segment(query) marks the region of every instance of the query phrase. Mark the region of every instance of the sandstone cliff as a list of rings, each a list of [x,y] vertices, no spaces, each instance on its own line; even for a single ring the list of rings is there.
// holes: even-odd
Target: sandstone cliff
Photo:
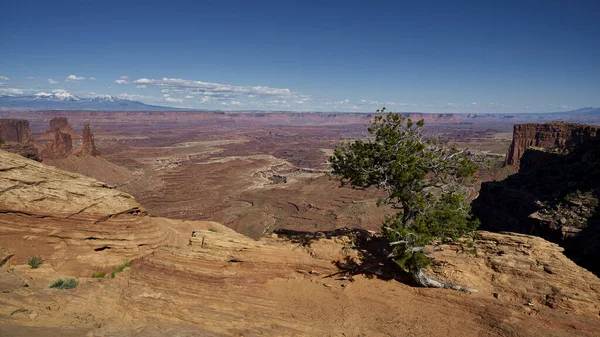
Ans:
[[[95,145],[93,133],[91,131],[88,122],[84,126],[83,133],[82,142],[80,146],[76,150],[75,154],[79,156],[86,155],[96,156],[100,154]]]
[[[520,164],[519,172],[501,181],[482,183],[479,196],[473,203],[473,211],[482,221],[482,229],[517,232],[536,235],[561,244],[566,250],[567,255],[580,264],[600,275],[600,209],[598,201],[600,197],[600,134],[597,127],[581,125],[557,124],[546,125],[528,129],[524,126],[516,126],[514,130],[552,130],[530,134],[526,137],[515,139],[512,144],[521,144],[529,142],[547,147],[556,146],[553,151],[537,148],[528,148],[515,163]],[[513,149],[524,149],[521,145]]]
[[[43,159],[58,159],[67,157],[71,153],[73,149],[73,145],[71,135],[63,133],[59,130],[57,128],[54,132],[54,141],[47,144],[43,151],[41,155]]]
[[[49,129],[45,132],[53,133],[57,130],[58,130],[64,133],[75,133],[74,129],[70,126],[66,117],[53,117],[49,122]]]
[[[50,120],[50,125],[49,129],[41,139],[49,141],[42,153],[42,158],[45,160],[53,160],[65,158],[72,154],[79,156],[84,156],[88,155],[97,156],[100,154],[95,145],[93,132],[92,134],[88,123],[84,124],[83,137],[79,136],[71,127],[65,117],[55,117]],[[81,144],[74,151],[73,146],[73,138],[81,138],[82,140]],[[50,133],[54,136],[51,142],[48,138]]]
[[[440,289],[422,289],[361,273],[343,274],[332,261],[353,261],[364,264],[368,259],[370,236],[364,232],[342,231],[319,233],[282,233],[255,241],[214,222],[173,220],[149,217],[132,197],[93,179],[44,165],[7,152],[0,151],[0,335],[19,336],[156,336],[169,335],[192,336],[325,336],[350,335],[384,336],[409,334],[413,336],[539,336],[541,330],[547,336],[595,336],[600,326],[600,280],[563,256],[559,247],[542,239],[525,235],[481,232],[476,244],[477,255],[463,253],[457,245],[445,245],[433,255],[436,260],[432,271],[441,278],[478,288],[480,293],[466,294]],[[78,277],[79,285],[73,290],[49,290],[48,285],[59,277]],[[45,260],[39,268],[33,270],[25,263],[29,256],[41,256]],[[110,276],[115,267],[133,259],[130,267]],[[91,278],[94,273],[107,273],[104,278]]]
[[[2,142],[6,143],[10,142],[19,143],[27,143],[33,141],[33,138],[29,126],[29,122],[26,120],[10,120],[0,119],[0,143]]]
[[[40,160],[37,148],[33,145],[33,138],[30,130],[28,120],[0,120],[0,149],[10,152],[19,154],[27,158],[35,160]]]
[[[515,124],[513,134],[513,140],[506,157],[505,164],[518,167],[520,163],[521,158],[527,149],[532,148],[541,148],[545,149],[566,148],[588,141],[596,136],[600,127],[581,124],[558,122],[541,124]]]
[[[45,133],[37,138],[38,141],[51,141],[55,138],[55,133],[58,129],[61,133],[65,133],[70,135],[72,139],[81,139],[81,135],[76,132],[69,123],[67,117],[55,117],[49,120],[49,126]]]

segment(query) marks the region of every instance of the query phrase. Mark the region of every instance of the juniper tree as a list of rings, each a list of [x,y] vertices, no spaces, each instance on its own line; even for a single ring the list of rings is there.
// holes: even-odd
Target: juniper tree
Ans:
[[[437,138],[425,138],[422,132],[424,120],[414,122],[409,118],[392,113],[376,115],[368,125],[369,138],[340,144],[329,159],[333,175],[338,178],[342,186],[347,185],[361,189],[374,186],[386,192],[387,197],[380,199],[379,205],[384,204],[391,206],[395,213],[385,218],[382,225],[382,233],[389,243],[390,256],[403,269],[411,273],[420,285],[430,287],[457,287],[427,276],[422,270],[430,263],[425,246],[437,239],[442,241],[455,240],[464,235],[475,230],[480,223],[470,215],[470,207],[467,203],[465,194],[461,190],[461,185],[472,178],[478,167],[465,150],[458,150],[455,146],[447,147]],[[385,113],[385,108],[376,111]]]

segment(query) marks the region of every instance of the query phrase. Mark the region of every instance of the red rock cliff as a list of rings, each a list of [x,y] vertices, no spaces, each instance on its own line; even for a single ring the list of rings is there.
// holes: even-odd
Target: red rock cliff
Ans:
[[[580,124],[561,122],[554,122],[542,124],[515,124],[513,134],[513,140],[506,157],[505,165],[512,166],[519,166],[521,158],[527,149],[534,148],[552,149],[558,147],[562,148],[580,144],[594,138],[599,131],[600,127]]]
[[[100,154],[96,147],[94,141],[94,136],[90,129],[89,125],[87,122],[84,126],[83,133],[82,143],[77,149],[75,154],[79,156],[87,155],[96,156]]]
[[[49,143],[46,147],[42,153],[42,159],[58,159],[67,157],[71,153],[73,148],[72,139],[70,135],[65,133],[60,132],[58,129],[54,131],[55,133],[55,137],[54,142]]]
[[[64,131],[68,128],[70,128],[68,121],[66,117],[55,117],[50,120],[49,124],[49,128],[46,132],[53,132],[56,130]]]
[[[31,132],[29,126],[29,122],[26,120],[16,120],[0,120],[0,142],[4,142],[27,143],[33,140]]]

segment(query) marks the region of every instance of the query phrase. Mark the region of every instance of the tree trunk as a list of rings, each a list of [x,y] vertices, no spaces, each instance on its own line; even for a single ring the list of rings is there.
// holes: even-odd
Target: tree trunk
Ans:
[[[423,270],[424,269],[419,268],[418,271],[411,273],[414,279],[420,286],[432,288],[443,288],[456,290],[466,292],[475,293],[479,290],[468,288],[462,286],[453,284],[440,280],[434,278],[427,275]]]

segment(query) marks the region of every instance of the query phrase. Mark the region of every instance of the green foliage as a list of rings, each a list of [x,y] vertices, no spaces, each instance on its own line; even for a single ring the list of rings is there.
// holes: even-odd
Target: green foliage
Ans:
[[[94,273],[92,274],[92,278],[104,278],[106,274],[107,273],[101,272],[99,273]]]
[[[76,279],[70,278],[66,278],[68,279],[58,279],[53,282],[50,286],[50,288],[61,289],[70,289],[74,288],[78,285],[78,281]]]
[[[581,191],[577,190],[577,191],[567,194],[564,198],[564,202],[570,202],[577,199],[581,197],[582,193]]]
[[[116,274],[121,272],[126,268],[130,267],[131,263],[131,261],[126,261],[125,263],[115,268],[111,273],[111,278],[114,278]]]
[[[43,259],[40,257],[31,256],[33,257],[29,257],[27,261],[28,265],[30,265],[31,268],[34,269],[38,268],[43,262]]]
[[[429,262],[423,248],[437,238],[443,241],[454,240],[475,230],[480,223],[470,215],[470,206],[466,203],[465,195],[461,190],[461,185],[471,182],[478,167],[467,152],[458,150],[455,146],[447,147],[438,139],[424,137],[421,130],[424,125],[424,121],[413,122],[410,118],[391,113],[384,115],[378,115],[368,124],[369,139],[340,144],[329,159],[332,167],[332,174],[338,178],[342,186],[347,185],[361,189],[374,186],[387,192],[387,197],[380,200],[379,204],[386,204],[397,210],[395,214],[386,218],[383,224],[383,234],[391,244],[392,256],[399,266],[414,273],[427,266]],[[386,112],[384,108],[377,112]]]

